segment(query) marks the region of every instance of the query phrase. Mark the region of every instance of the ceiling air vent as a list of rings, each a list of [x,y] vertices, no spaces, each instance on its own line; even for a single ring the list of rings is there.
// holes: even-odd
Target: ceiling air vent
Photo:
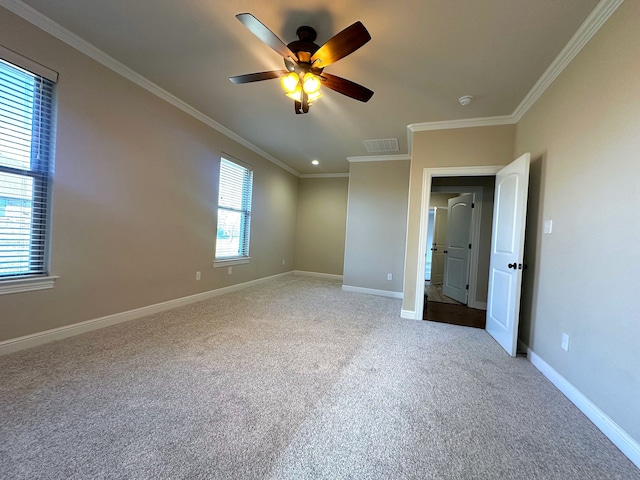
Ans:
[[[399,151],[398,140],[397,138],[389,138],[387,139],[381,139],[365,140],[364,142],[367,152],[372,153],[380,153],[395,152]]]

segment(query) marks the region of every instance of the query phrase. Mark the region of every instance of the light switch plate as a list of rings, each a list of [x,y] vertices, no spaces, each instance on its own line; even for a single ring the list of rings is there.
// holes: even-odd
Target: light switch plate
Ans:
[[[543,233],[546,234],[551,234],[553,225],[552,220],[548,220],[544,221],[543,229]]]

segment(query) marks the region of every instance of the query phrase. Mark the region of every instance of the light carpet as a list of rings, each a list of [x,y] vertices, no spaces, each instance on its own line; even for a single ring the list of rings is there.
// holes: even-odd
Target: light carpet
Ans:
[[[341,291],[339,282],[299,276],[288,276],[189,306],[0,357],[0,477],[4,479],[610,479],[640,479],[640,471],[524,358],[511,358],[482,330],[437,323],[400,319],[400,300]]]

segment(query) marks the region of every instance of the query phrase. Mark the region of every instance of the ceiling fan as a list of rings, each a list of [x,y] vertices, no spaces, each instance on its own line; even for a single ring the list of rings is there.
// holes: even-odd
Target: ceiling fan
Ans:
[[[296,114],[307,113],[312,102],[321,96],[319,89],[323,86],[354,99],[365,102],[371,98],[374,92],[352,81],[323,72],[324,68],[357,50],[371,39],[369,33],[361,22],[357,22],[341,31],[321,46],[314,43],[317,36],[316,30],[308,26],[300,26],[296,32],[298,39],[287,45],[255,17],[248,12],[235,15],[250,31],[271,48],[283,57],[286,69],[247,74],[230,77],[230,81],[236,84],[241,84],[271,79],[280,78],[282,86],[288,96],[293,99]]]

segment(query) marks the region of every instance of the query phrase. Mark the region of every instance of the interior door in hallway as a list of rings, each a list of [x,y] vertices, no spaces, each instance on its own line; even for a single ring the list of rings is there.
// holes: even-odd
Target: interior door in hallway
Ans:
[[[443,290],[444,295],[467,305],[470,250],[470,238],[473,194],[469,193],[448,200],[447,245],[445,256],[445,266]]]
[[[491,246],[486,329],[511,356],[516,356],[523,265],[524,241],[530,159],[530,154],[526,153],[498,172],[496,178]]]
[[[432,248],[431,284],[442,284],[444,277],[444,268],[445,256],[444,251],[446,250],[447,224],[448,212],[446,208],[436,208],[434,216],[434,230]]]

